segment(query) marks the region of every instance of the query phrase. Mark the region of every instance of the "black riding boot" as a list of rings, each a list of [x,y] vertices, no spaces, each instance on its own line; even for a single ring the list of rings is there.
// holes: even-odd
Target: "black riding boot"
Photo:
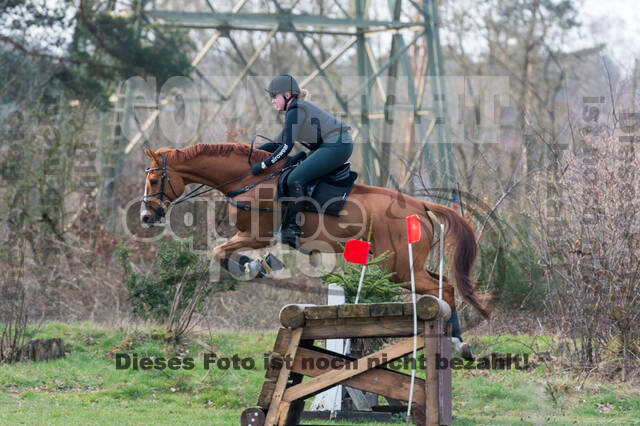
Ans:
[[[280,231],[280,235],[282,243],[287,244],[297,249],[299,243],[299,239],[301,232],[297,219],[298,214],[301,210],[304,202],[300,198],[304,196],[304,185],[296,184],[289,188],[289,197],[295,198],[295,199],[287,203],[283,213]]]

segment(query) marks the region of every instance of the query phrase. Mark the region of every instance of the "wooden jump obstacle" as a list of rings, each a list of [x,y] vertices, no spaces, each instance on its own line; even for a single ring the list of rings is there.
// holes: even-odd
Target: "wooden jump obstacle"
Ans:
[[[257,404],[244,410],[241,416],[241,426],[298,425],[304,407],[304,400],[339,384],[402,401],[409,401],[410,376],[383,366],[413,352],[413,305],[409,303],[376,303],[372,304],[314,305],[285,305],[280,312],[280,321],[283,327],[279,329]],[[416,378],[413,395],[412,416],[415,423],[421,425],[451,424],[451,341],[444,324],[450,316],[450,307],[443,301],[429,295],[423,295],[417,299],[418,334],[417,349],[424,348],[426,380]],[[370,338],[375,337],[406,338],[375,353],[356,359],[312,345],[316,339],[355,338]],[[419,356],[416,367],[421,369]],[[303,382],[304,376],[312,377]]]

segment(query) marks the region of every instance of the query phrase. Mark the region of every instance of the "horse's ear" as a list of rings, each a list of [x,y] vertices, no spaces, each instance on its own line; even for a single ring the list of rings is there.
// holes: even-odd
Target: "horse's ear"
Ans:
[[[157,156],[150,148],[146,147],[144,147],[144,151],[146,154],[148,156],[154,161],[157,163],[159,162]]]

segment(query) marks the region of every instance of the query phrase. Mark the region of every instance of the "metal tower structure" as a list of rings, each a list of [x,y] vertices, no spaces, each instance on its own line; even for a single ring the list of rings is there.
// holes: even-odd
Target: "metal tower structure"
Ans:
[[[239,0],[230,11],[220,11],[207,0],[208,10],[203,12],[164,10],[142,6],[139,13],[155,24],[165,23],[191,29],[216,30],[192,59],[193,77],[212,89],[218,98],[215,106],[201,124],[202,129],[232,100],[232,95],[248,76],[258,75],[257,66],[278,34],[292,34],[313,69],[299,84],[303,88],[319,78],[329,89],[340,111],[331,111],[342,117],[354,128],[353,137],[361,145],[363,181],[369,184],[394,187],[401,190],[410,188],[413,174],[422,164],[426,166],[431,187],[454,188],[456,182],[453,163],[442,55],[439,38],[439,24],[437,0],[375,0],[378,12],[381,5],[388,8],[388,20],[370,19],[371,0],[332,1],[332,9],[340,11],[340,17],[300,12],[300,0],[293,0],[291,5],[283,6],[284,0],[261,1],[260,12],[245,11],[248,0]],[[216,43],[228,39],[229,53],[244,68],[227,84],[219,88],[199,70],[199,66]],[[395,153],[391,143],[404,142],[393,123],[398,118],[410,118],[415,127],[414,149],[410,152],[403,170],[394,172],[391,159]],[[346,40],[342,46],[332,51],[328,58],[319,58],[304,37],[332,36]],[[348,91],[340,90],[329,69],[341,61],[348,62],[357,78]],[[244,56],[235,39],[246,32],[266,32],[266,36],[250,57]],[[423,39],[425,51],[422,75],[415,75],[409,52]],[[144,132],[161,113],[155,109],[141,126],[141,131],[127,142],[126,154],[142,141]],[[374,48],[373,39],[384,36],[391,44],[390,49]],[[408,15],[414,16],[410,21],[401,20]],[[413,37],[406,41],[407,33]]]

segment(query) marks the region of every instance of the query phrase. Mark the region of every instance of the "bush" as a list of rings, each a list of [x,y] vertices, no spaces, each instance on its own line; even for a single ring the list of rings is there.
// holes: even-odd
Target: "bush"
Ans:
[[[395,272],[388,273],[386,267],[382,268],[378,265],[393,255],[393,253],[386,252],[369,261],[365,273],[360,296],[359,303],[365,303],[388,302],[399,300],[400,290],[402,283],[397,284],[390,281],[389,278],[393,276]],[[334,283],[340,286],[344,289],[346,303],[354,303],[361,274],[361,270],[362,266],[346,263],[344,273],[328,273],[321,278],[324,285]]]
[[[123,244],[118,245],[117,252],[120,263],[125,272],[127,287],[130,293],[130,299],[133,316],[145,319],[152,319],[164,321],[169,319],[176,296],[180,300],[176,302],[175,312],[183,312],[190,304],[194,304],[194,311],[199,312],[203,311],[205,298],[212,293],[214,287],[209,281],[209,275],[208,262],[199,259],[199,255],[190,249],[188,243],[163,237],[149,274],[135,273],[131,266],[129,249]]]
[[[542,280],[542,270],[536,259],[534,249],[520,243],[516,236],[512,236],[510,242],[500,238],[497,242],[489,241],[480,244],[477,269],[478,273],[477,283],[478,287],[491,291],[493,303],[509,309],[524,309],[535,310],[541,308],[544,295],[544,288],[541,284]]]

